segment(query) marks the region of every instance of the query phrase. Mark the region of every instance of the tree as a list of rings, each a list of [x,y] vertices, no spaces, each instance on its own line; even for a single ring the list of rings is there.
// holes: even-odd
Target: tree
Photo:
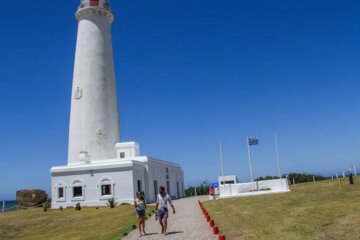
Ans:
[[[187,197],[191,196],[195,196],[195,189],[196,187],[196,191],[197,195],[207,195],[209,192],[209,184],[208,186],[207,181],[205,181],[199,186],[194,187],[192,186],[185,190],[185,194]]]

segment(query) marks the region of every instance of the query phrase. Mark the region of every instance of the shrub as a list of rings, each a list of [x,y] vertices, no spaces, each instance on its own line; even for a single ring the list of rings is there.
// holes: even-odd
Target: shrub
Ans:
[[[49,206],[48,202],[44,202],[46,203],[43,203],[43,211],[46,212],[47,212]]]
[[[117,203],[116,203],[114,198],[113,197],[109,199],[108,198],[108,202],[107,204],[110,208],[114,208],[119,204]]]
[[[81,206],[80,203],[77,203],[75,207],[76,212],[77,211],[80,211],[81,210]]]

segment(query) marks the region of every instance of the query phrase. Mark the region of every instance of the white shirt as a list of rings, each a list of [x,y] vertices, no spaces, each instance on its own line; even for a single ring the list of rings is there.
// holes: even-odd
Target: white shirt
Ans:
[[[158,209],[162,209],[163,210],[165,206],[167,209],[167,204],[168,202],[171,206],[173,205],[172,202],[171,197],[167,193],[163,198],[160,193],[159,195],[158,193],[157,198],[157,202],[156,202],[158,205]]]
[[[141,200],[137,198],[135,200],[137,206],[137,210],[144,210],[145,208],[145,201],[143,200]]]

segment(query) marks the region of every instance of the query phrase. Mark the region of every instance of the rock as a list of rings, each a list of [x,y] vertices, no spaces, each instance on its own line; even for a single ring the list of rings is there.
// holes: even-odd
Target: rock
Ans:
[[[46,192],[40,189],[34,189],[32,190],[20,190],[16,192],[16,202],[19,207],[42,207],[42,204],[46,202],[48,198]]]

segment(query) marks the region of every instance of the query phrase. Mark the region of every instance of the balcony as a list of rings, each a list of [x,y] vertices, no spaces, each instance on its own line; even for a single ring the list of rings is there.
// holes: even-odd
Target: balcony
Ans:
[[[81,0],[81,5],[80,3],[79,9],[91,7],[102,8],[110,11],[111,10],[110,6],[108,2],[108,0]]]

